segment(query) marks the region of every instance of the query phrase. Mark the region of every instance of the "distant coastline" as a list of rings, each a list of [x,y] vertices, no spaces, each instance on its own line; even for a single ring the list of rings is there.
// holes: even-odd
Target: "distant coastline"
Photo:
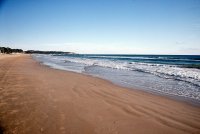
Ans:
[[[21,49],[14,49],[7,47],[0,47],[0,54],[3,53],[1,54],[5,54],[18,53],[23,53],[23,50]]]
[[[76,54],[74,52],[70,52],[58,51],[48,51],[34,50],[29,50],[25,51],[21,49],[13,49],[9,47],[0,47],[0,54],[5,54],[18,53],[33,54]]]
[[[76,54],[72,52],[56,51],[47,51],[33,50],[29,50],[25,51],[25,53],[30,54]]]

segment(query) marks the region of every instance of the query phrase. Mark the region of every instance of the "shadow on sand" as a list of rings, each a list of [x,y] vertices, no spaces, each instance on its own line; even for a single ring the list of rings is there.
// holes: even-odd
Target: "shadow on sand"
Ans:
[[[2,126],[0,124],[0,134],[3,134],[4,130]]]

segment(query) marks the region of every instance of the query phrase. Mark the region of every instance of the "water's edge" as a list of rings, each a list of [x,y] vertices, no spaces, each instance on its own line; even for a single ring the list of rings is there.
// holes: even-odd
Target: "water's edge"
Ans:
[[[161,96],[166,98],[181,102],[189,104],[195,106],[200,107],[200,101],[188,98],[182,96],[180,97],[175,95],[169,94],[163,94],[162,92],[158,92],[150,90],[147,90],[140,87],[134,86],[132,86],[132,87],[121,84],[118,83],[108,79],[100,77],[100,76],[89,73],[84,72],[80,72],[71,70],[66,70],[66,68],[63,68],[58,66],[56,67],[49,64],[44,63],[46,62],[40,61],[34,57],[33,56],[32,54],[32,59],[39,63],[39,64],[53,69],[60,70],[68,72],[76,73],[78,74],[85,75],[96,78],[105,80],[111,83],[120,87],[121,87],[131,90],[137,90],[148,93],[155,95]]]

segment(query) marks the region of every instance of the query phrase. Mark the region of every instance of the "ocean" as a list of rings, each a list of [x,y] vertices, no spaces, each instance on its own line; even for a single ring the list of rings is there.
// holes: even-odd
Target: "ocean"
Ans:
[[[97,54],[82,54],[60,55],[51,55],[33,54],[33,58],[40,62],[53,68],[87,74],[105,79],[110,81],[118,85],[132,89],[137,89],[156,94],[167,96],[176,99],[196,104],[200,104],[200,55],[115,55],[111,54],[107,55]]]

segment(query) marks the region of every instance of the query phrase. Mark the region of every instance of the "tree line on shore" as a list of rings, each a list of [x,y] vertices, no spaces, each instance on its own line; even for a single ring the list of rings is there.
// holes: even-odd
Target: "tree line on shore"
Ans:
[[[10,54],[13,53],[23,53],[23,50],[21,49],[12,49],[8,47],[0,47],[0,53]]]
[[[32,50],[23,51],[22,49],[12,49],[8,47],[0,47],[0,53],[7,54],[15,53],[19,53],[34,54],[76,54],[71,52],[56,51],[46,51]]]
[[[25,51],[25,53],[30,54],[76,54],[71,52],[55,51],[47,51],[33,50],[29,50]]]

